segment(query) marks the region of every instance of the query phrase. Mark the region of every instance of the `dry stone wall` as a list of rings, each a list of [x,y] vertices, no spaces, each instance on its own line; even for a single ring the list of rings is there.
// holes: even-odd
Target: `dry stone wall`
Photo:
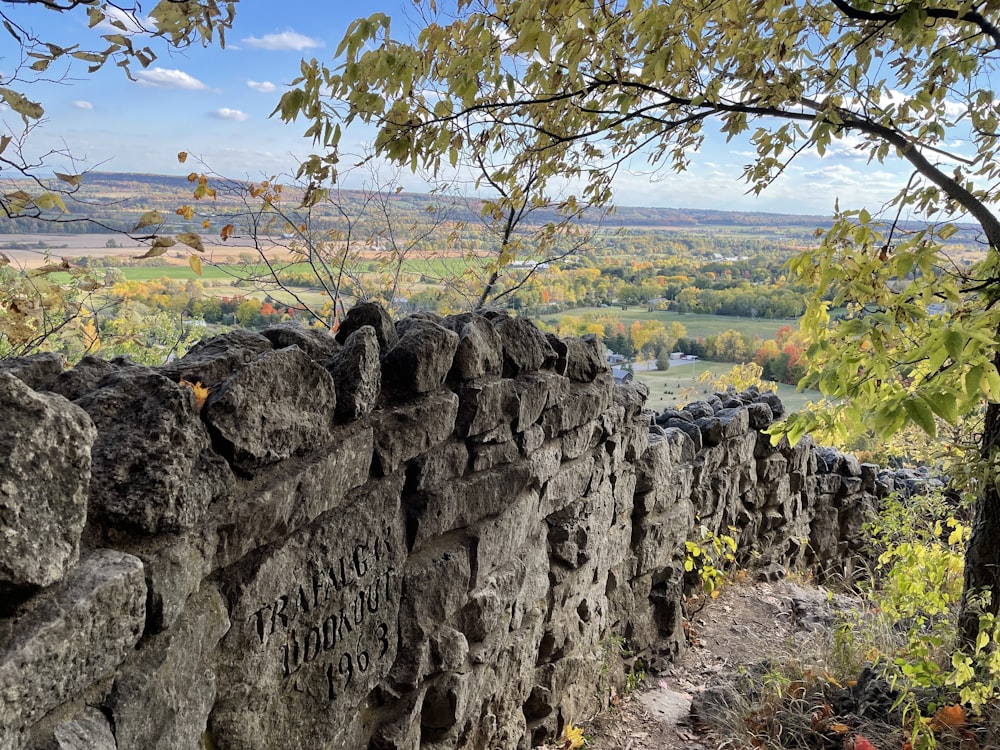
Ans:
[[[292,326],[220,335],[160,369],[88,357],[70,370],[49,354],[0,363],[0,601],[0,748],[130,750],[193,748],[526,748],[595,710],[624,677],[617,647],[622,639],[654,669],[683,646],[684,543],[700,527],[737,536],[744,559],[829,570],[849,564],[863,512],[887,486],[871,467],[804,441],[773,447],[761,432],[783,408],[767,393],[722,394],[652,418],[639,385],[615,386],[597,338],[563,339],[544,335],[526,320],[499,315],[414,316],[394,323],[377,305],[360,305],[350,312],[336,337]],[[202,403],[193,384],[210,389]]]

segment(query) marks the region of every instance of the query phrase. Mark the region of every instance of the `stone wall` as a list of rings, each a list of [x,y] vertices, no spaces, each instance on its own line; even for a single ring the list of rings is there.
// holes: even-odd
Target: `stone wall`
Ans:
[[[163,750],[182,748],[527,748],[596,710],[624,677],[618,646],[623,640],[653,668],[682,649],[684,543],[700,527],[737,536],[745,561],[830,570],[848,564],[864,509],[884,490],[873,468],[804,441],[773,447],[761,432],[783,409],[771,394],[722,394],[651,419],[642,385],[615,386],[598,340],[546,337],[527,321],[500,315],[415,316],[393,323],[380,308],[363,304],[351,311],[335,337],[291,326],[230,334],[203,342],[182,358],[158,369],[88,357],[68,371],[49,354],[0,363],[0,411],[6,426],[0,456],[0,748]]]

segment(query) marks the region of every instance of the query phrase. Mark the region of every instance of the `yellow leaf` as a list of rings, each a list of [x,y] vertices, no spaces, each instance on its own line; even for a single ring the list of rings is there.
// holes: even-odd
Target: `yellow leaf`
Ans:
[[[188,155],[186,151],[182,151],[177,154],[177,156],[178,162],[182,164],[186,161]]]
[[[56,193],[47,192],[40,195],[33,199],[36,206],[43,210],[50,210],[57,207],[65,214],[67,211],[65,204],[61,197]]]
[[[834,722],[829,725],[829,730],[837,734],[845,734],[852,730],[848,725],[838,722]]]
[[[572,749],[581,748],[585,745],[582,727],[573,726],[572,723],[567,723],[564,729],[564,742],[562,746],[568,750]]]
[[[211,222],[209,219],[205,219],[202,223],[202,229],[206,229],[210,228],[211,224]]]
[[[194,394],[198,411],[202,408],[210,393],[210,389],[202,385],[200,381],[193,383],[182,378],[179,383],[190,388]]]
[[[194,210],[190,205],[183,205],[175,211],[176,214],[182,216],[187,220],[193,219],[194,214]]]
[[[191,268],[196,275],[201,276],[202,274],[202,263],[200,258],[194,254],[189,257],[189,264]]]
[[[151,210],[144,213],[140,218],[132,230],[133,232],[147,226],[158,225],[163,222],[163,217],[159,211]]]

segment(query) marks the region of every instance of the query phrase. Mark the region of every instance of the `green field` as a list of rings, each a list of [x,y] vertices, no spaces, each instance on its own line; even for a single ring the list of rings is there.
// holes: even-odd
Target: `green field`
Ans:
[[[703,338],[732,329],[749,336],[764,339],[772,339],[779,329],[785,326],[791,326],[794,330],[799,327],[796,319],[780,319],[749,318],[701,314],[687,314],[668,311],[657,311],[649,312],[647,307],[632,305],[623,310],[621,306],[611,307],[585,307],[568,309],[557,314],[541,316],[542,320],[549,324],[555,325],[561,317],[567,316],[580,317],[587,315],[594,317],[615,317],[627,327],[635,321],[644,321],[654,320],[662,322],[668,327],[675,321],[685,326],[689,338]]]
[[[233,279],[240,267],[230,266],[214,266],[204,263],[201,276],[196,275],[188,265],[170,265],[150,267],[125,267],[120,269],[128,281],[151,281],[166,278],[172,280],[200,280],[204,281]]]
[[[727,372],[734,366],[729,363],[719,363],[703,361],[695,361],[682,364],[672,363],[671,369],[665,372],[654,370],[638,370],[634,372],[635,379],[646,384],[651,389],[646,407],[658,412],[667,406],[676,406],[703,399],[714,391],[710,383],[699,383],[699,377],[708,370],[716,376]],[[789,413],[800,410],[808,403],[819,401],[822,395],[817,391],[809,390],[798,392],[794,387],[777,383],[777,392]]]

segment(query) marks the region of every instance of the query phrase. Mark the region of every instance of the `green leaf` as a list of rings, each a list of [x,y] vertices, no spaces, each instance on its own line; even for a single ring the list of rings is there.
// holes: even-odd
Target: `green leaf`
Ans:
[[[903,400],[903,406],[911,420],[915,423],[927,434],[932,437],[936,436],[936,423],[931,409],[926,402],[918,397],[912,397]]]
[[[943,338],[944,347],[950,357],[956,362],[960,360],[966,341],[964,336],[959,332],[952,328],[945,331]]]

